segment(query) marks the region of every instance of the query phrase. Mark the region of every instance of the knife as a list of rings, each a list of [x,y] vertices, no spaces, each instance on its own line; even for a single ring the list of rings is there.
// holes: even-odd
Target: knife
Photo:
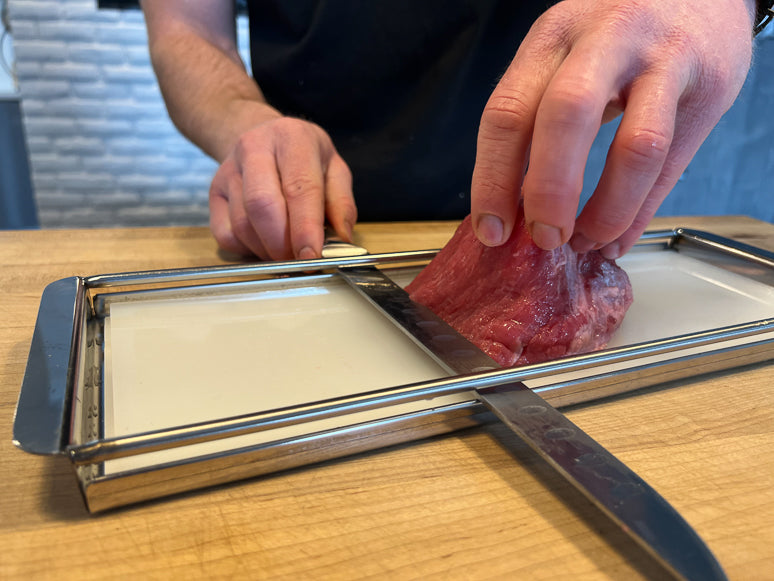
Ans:
[[[670,504],[635,473],[561,413],[520,381],[475,389],[478,399],[515,433],[619,526],[676,578],[688,580],[719,581],[727,579],[720,565],[700,537]],[[393,320],[443,367],[453,374],[470,374],[499,368],[495,362],[429,309],[412,301],[404,290],[373,266],[339,267],[340,274],[352,287]]]

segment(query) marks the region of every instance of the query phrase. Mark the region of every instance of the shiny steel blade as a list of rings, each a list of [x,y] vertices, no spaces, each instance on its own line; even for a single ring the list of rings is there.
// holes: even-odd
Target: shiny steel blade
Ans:
[[[521,382],[478,389],[479,398],[490,410],[627,533],[678,578],[689,580],[725,580],[726,576],[716,559],[698,535],[671,505],[634,472],[557,410]]]
[[[689,580],[722,581],[727,578],[717,561],[698,535],[670,504],[643,480],[561,413],[521,382],[510,382],[500,385],[476,388],[477,396],[492,412],[552,466],[677,578]],[[412,301],[406,292],[374,266],[339,268],[342,277],[373,304],[385,313],[443,366],[453,373],[464,374],[497,368],[495,362],[429,309]]]

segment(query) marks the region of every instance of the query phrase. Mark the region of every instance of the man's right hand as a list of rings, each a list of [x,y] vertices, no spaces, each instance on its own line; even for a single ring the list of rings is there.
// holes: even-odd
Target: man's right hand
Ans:
[[[267,103],[260,89],[247,72],[237,50],[234,5],[231,0],[210,0],[193,4],[185,0],[141,0],[148,28],[151,57],[170,116],[181,133],[221,163],[210,188],[210,224],[214,235],[221,248],[241,254],[254,254],[263,259],[311,258],[320,256],[323,242],[323,227],[326,219],[342,238],[349,240],[357,215],[352,190],[350,171],[325,131],[313,123],[284,116]]]
[[[309,259],[321,256],[324,221],[328,221],[343,239],[350,241],[357,213],[352,191],[351,171],[337,152],[330,138],[322,128],[310,122],[288,117],[279,117],[262,123],[243,133],[215,175],[210,190],[210,227],[218,243],[223,249],[240,254],[254,254],[265,260]]]

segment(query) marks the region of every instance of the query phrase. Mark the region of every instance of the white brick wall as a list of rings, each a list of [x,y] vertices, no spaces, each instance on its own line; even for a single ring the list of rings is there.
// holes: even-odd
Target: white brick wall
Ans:
[[[78,227],[187,224],[207,224],[207,190],[217,165],[181,136],[169,120],[150,64],[144,21],[140,10],[97,10],[95,0],[10,0],[9,9],[32,175],[41,227]],[[239,40],[246,59],[246,20],[239,18]]]

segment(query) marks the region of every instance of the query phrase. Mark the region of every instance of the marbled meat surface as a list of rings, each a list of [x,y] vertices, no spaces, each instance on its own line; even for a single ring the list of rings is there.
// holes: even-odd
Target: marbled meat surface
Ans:
[[[606,259],[596,250],[578,255],[567,245],[552,251],[542,250],[533,243],[526,228],[522,213],[521,220],[507,243],[498,247],[487,247],[478,241],[473,231],[470,216],[465,219],[449,242],[407,288],[412,299],[428,307],[504,367],[535,363],[603,348],[621,323],[633,299],[631,284],[625,272],[613,261]]]

